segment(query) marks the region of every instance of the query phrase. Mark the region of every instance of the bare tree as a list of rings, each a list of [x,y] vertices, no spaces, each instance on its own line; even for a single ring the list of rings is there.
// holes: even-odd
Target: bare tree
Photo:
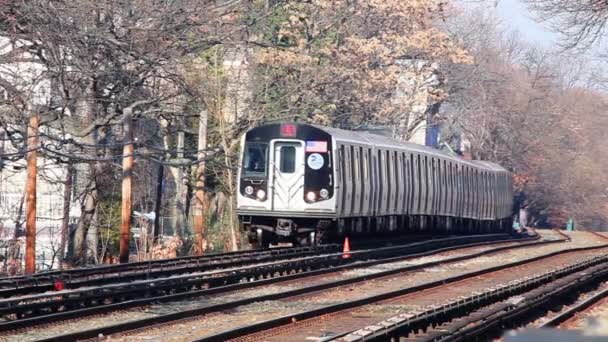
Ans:
[[[563,46],[567,48],[579,47],[584,49],[603,38],[608,17],[608,3],[602,1],[586,0],[588,1],[572,0],[525,0],[531,10],[536,12],[540,21],[546,21],[552,23],[552,29],[563,35],[566,39]]]

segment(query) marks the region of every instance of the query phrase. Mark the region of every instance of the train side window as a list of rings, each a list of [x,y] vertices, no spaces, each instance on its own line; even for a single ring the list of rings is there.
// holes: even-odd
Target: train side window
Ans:
[[[384,154],[384,164],[383,162],[384,169],[384,174],[386,185],[384,196],[384,207],[387,211],[390,207],[390,202],[389,204],[390,199],[391,189],[392,184],[391,179],[391,171],[390,154],[388,150],[385,150],[383,156]]]
[[[384,208],[388,211],[390,208],[390,199],[392,188],[391,172],[392,167],[391,162],[391,157],[390,152],[387,150],[383,152],[384,160],[384,168],[386,184],[386,190],[384,200]]]
[[[437,185],[436,180],[437,166],[435,157],[430,157],[430,166],[429,172],[430,170],[429,181],[430,179],[429,186],[430,184],[429,192],[431,199],[430,203],[431,207],[429,211],[430,214],[435,214],[437,210],[437,201],[436,201],[438,193]]]
[[[421,170],[422,186],[422,191],[421,189],[422,196],[421,209],[422,213],[426,213],[428,206],[428,175],[429,169],[428,162],[428,158],[429,157],[426,156],[422,157],[422,165],[420,166]]]
[[[476,201],[476,197],[475,176],[475,171],[472,167],[469,171],[470,187],[471,198],[470,203],[470,212],[471,216],[475,216]]]
[[[477,217],[481,219],[483,218],[483,181],[482,177],[483,171],[477,170],[476,169],[476,173],[477,195]]]
[[[475,193],[475,205],[474,207],[476,215],[474,216],[478,216],[479,208],[479,195],[478,176],[478,171],[476,168],[473,173],[474,195]]]
[[[438,159],[437,161],[438,165],[438,176],[437,178],[439,190],[438,207],[438,214],[443,215],[444,209],[444,204],[443,206],[445,194],[443,178],[444,168],[442,164],[443,163],[442,159]]]
[[[485,218],[485,171],[480,171],[479,174],[480,194],[480,206],[479,204],[480,210],[480,216],[482,219]]]
[[[438,158],[437,162],[438,166],[438,172],[437,179],[439,190],[440,195],[438,199],[438,213],[442,215],[443,215],[444,209],[444,204],[443,206],[445,195],[445,191],[443,179],[444,169],[443,164],[443,160],[439,158]]]
[[[460,206],[459,207],[460,199],[460,194],[458,168],[458,164],[454,162],[453,169],[453,174],[454,186],[455,192],[453,198],[453,212],[455,216],[459,216],[460,214],[459,210]]]
[[[463,216],[467,216],[467,211],[468,203],[467,205],[468,198],[467,181],[466,177],[466,173],[467,169],[464,165],[461,169],[461,187],[463,195],[463,205],[462,212]]]
[[[494,174],[495,173],[492,172],[488,173],[488,217],[489,215],[491,219],[492,217],[492,208],[493,204],[492,203],[492,177]]]
[[[351,198],[351,213],[356,212],[357,208],[357,199],[359,198],[356,196],[361,194],[361,189],[360,172],[359,161],[358,148],[352,145],[350,147],[351,162],[352,172],[352,187],[351,187],[353,194]]]
[[[358,181],[360,176],[359,175],[359,169],[356,165],[356,161],[358,160],[356,152],[357,152],[351,144],[350,148],[351,162],[352,171],[353,185],[356,186],[356,182],[354,181]]]
[[[371,148],[367,148],[367,164],[369,180],[369,201],[370,205],[368,209],[370,213],[373,213],[374,207],[374,198],[375,184],[373,166],[373,157]]]
[[[489,195],[488,190],[489,192],[488,176],[488,172],[484,172],[484,217],[487,218],[488,216],[488,207]]]
[[[423,187],[421,170],[422,168],[421,164],[422,162],[420,155],[416,155],[415,159],[416,163],[415,168],[415,176],[416,182],[415,180],[416,187],[417,185],[416,192],[417,200],[415,205],[417,210],[418,214],[422,214],[422,187]]]
[[[469,191],[470,195],[469,204],[469,214],[470,216],[474,216],[475,195],[474,182],[474,172],[473,168],[469,168],[468,173]]]
[[[395,185],[396,187],[394,176],[394,163],[395,163],[393,151],[387,151],[387,160],[389,161],[387,173],[389,178],[389,183],[388,190],[389,188],[388,200],[388,204],[387,208],[389,212],[392,212],[394,204],[393,203],[393,199],[395,192]]]
[[[346,165],[345,146],[340,144],[339,155],[339,162],[340,168],[338,173],[340,178],[338,182],[340,187],[339,191],[341,202],[341,211],[343,214],[345,210],[346,194]]]
[[[451,212],[450,208],[451,200],[452,195],[453,197],[453,192],[451,186],[451,175],[452,171],[451,168],[451,164],[448,160],[444,162],[445,182],[446,195],[445,202],[445,208],[446,216],[450,216]]]
[[[435,179],[436,183],[435,184],[435,188],[438,194],[436,201],[435,200],[436,206],[436,213],[439,214],[442,212],[442,205],[441,205],[443,198],[443,188],[441,178],[442,169],[441,166],[441,161],[440,159],[436,159],[436,170]]]
[[[409,175],[408,179],[409,183],[409,190],[410,194],[408,206],[408,212],[412,213],[416,210],[415,209],[414,203],[415,195],[414,189],[416,188],[415,181],[414,159],[414,154],[410,154],[409,156],[409,160],[408,169]]]
[[[360,194],[358,206],[358,212],[361,213],[363,209],[363,203],[365,194],[365,190],[367,183],[365,177],[365,170],[364,154],[362,146],[358,146],[356,164],[359,170],[359,188]]]
[[[370,210],[372,215],[376,213],[376,205],[377,173],[375,159],[375,154],[373,149],[370,149],[369,158],[368,162],[370,166],[370,179],[371,179],[370,183],[371,189],[370,196],[371,206]]]
[[[402,186],[403,196],[402,213],[406,213],[408,208],[407,203],[408,205],[409,193],[408,195],[409,190],[408,177],[408,160],[407,156],[405,152],[401,152],[402,170],[401,179],[402,177],[403,184]]]
[[[344,151],[343,146],[342,144],[338,150],[338,157],[336,175],[337,173],[337,184],[339,184],[339,186],[342,186],[341,182],[343,178],[343,163],[344,155],[343,157]]]
[[[445,181],[445,162],[443,159],[439,159],[439,187],[440,191],[439,202],[439,213],[444,216],[445,210],[445,200],[446,196]]]
[[[456,210],[456,205],[454,204],[456,201],[456,196],[458,196],[458,189],[456,189],[456,169],[453,164],[454,163],[450,162],[450,185],[452,188],[452,195],[450,199],[450,213],[454,216],[455,216]]]
[[[417,163],[416,167],[417,181],[418,186],[417,191],[418,200],[417,203],[417,209],[419,214],[421,214],[423,209],[422,205],[423,197],[423,188],[424,188],[422,172],[422,159],[419,154],[418,156],[417,154]]]
[[[441,205],[443,198],[443,190],[441,178],[442,170],[441,165],[441,161],[440,159],[436,159],[436,175],[435,179],[436,183],[436,190],[438,194],[437,198],[436,203],[437,208],[436,213],[439,214],[442,212],[442,205]]]
[[[451,167],[450,162],[446,161],[444,161],[444,168],[445,176],[444,174],[445,182],[446,195],[445,202],[445,211],[447,216],[449,216],[450,212],[450,204],[451,196],[453,195],[450,178],[451,176]]]
[[[491,173],[489,177],[489,184],[490,188],[489,195],[490,193],[489,200],[489,213],[492,218],[493,218],[494,214],[494,180],[495,174],[493,173]]]
[[[470,198],[469,175],[469,168],[467,165],[464,169],[464,183],[465,187],[464,192],[466,197],[465,202],[466,205],[465,210],[465,214],[467,217],[469,216]]]
[[[454,197],[456,193],[454,187],[454,170],[452,162],[448,162],[449,168],[449,172],[448,177],[450,192],[450,197],[448,200],[448,210],[450,215],[453,215],[454,211],[453,202]]]
[[[281,146],[280,169],[281,173],[291,173],[295,172],[295,164],[296,150],[294,146]]]
[[[400,185],[401,185],[399,174],[400,165],[399,159],[400,159],[397,151],[393,151],[392,153],[393,157],[393,177],[394,181],[393,200],[393,209],[396,211],[399,207],[397,200],[398,202],[399,195],[401,192]]]
[[[467,199],[466,180],[466,168],[465,166],[461,166],[460,175],[460,187],[462,191],[462,204],[461,213],[464,217],[466,214],[466,203]]]
[[[378,194],[377,201],[378,209],[381,209],[381,203],[383,198],[384,184],[384,169],[382,166],[383,163],[382,150],[378,150]]]
[[[471,217],[473,212],[472,207],[473,209],[473,185],[471,181],[473,172],[472,172],[471,168],[467,166],[467,214],[470,218]]]

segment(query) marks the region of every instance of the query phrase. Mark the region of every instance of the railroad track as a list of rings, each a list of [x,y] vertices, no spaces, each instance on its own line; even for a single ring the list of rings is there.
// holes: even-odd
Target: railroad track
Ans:
[[[253,250],[205,255],[201,256],[191,256],[169,259],[155,260],[123,264],[107,265],[88,268],[81,268],[66,270],[46,272],[32,275],[13,277],[0,279],[0,298],[8,298],[19,295],[34,293],[39,293],[55,290],[55,282],[60,280],[64,288],[71,289],[87,286],[94,286],[119,282],[124,282],[165,277],[193,272],[241,266],[256,263],[267,262],[289,258],[308,256],[323,253],[334,253],[340,251],[341,245],[323,245],[322,246],[272,249],[259,251]]]
[[[465,274],[420,285],[404,288],[394,291],[289,315],[241,327],[203,338],[196,341],[214,341],[237,340],[250,341],[261,340],[270,341],[318,339],[323,341],[323,336],[317,336],[309,331],[318,331],[315,326],[333,332],[325,338],[328,340],[339,339],[346,341],[355,341],[359,335],[361,341],[368,338],[375,332],[384,341],[389,331],[380,331],[391,324],[402,329],[404,321],[409,329],[420,330],[449,318],[456,313],[460,315],[489,302],[490,298],[499,299],[514,293],[515,289],[528,290],[550,282],[555,278],[597,265],[605,266],[608,257],[602,253],[593,253],[601,255],[591,257],[584,261],[570,264],[559,263],[559,258],[570,254],[570,261],[575,260],[581,252],[606,250],[608,245],[566,250]],[[472,285],[480,276],[494,277],[497,272],[509,273],[516,272],[515,268],[535,264],[540,270],[545,263],[553,259],[557,260],[558,266],[550,272],[529,277],[523,280],[495,287],[481,293],[456,299],[442,306],[431,306],[428,310],[418,311],[398,317],[391,317],[385,321],[377,321],[362,331],[349,331],[347,327],[360,327],[362,322],[371,319],[361,311],[370,312],[381,302],[404,303],[411,302],[411,296],[421,296],[420,291],[447,291],[458,282],[464,281]],[[415,341],[426,339],[421,334]],[[335,333],[341,329],[347,330],[341,333]],[[432,317],[433,321],[427,320]]]
[[[595,307],[598,303],[605,302],[605,299],[608,298],[608,287],[601,290],[582,300],[578,301],[563,311],[538,325],[538,327],[542,328],[557,327],[561,325],[568,325],[569,322],[577,320],[579,315]]]
[[[503,285],[440,307],[432,307],[410,315],[400,316],[360,329],[335,340],[352,342],[397,339],[401,341],[431,342],[444,341],[460,341],[480,338],[488,340],[501,335],[505,327],[513,327],[519,319],[526,320],[527,315],[542,306],[557,300],[561,297],[590,283],[605,280],[608,276],[608,256],[599,256],[590,259],[546,272],[530,278],[524,278],[516,282]]]
[[[482,246],[482,243],[471,244],[467,246],[447,247],[430,252],[420,253],[415,255],[394,257],[383,260],[372,260],[351,265],[344,265],[340,267],[301,274],[279,277],[281,278],[260,280],[255,284],[237,284],[225,287],[217,290],[222,292],[241,290],[248,287],[282,283],[283,284],[296,281],[300,284],[304,284],[311,280],[318,280],[312,285],[295,289],[256,296],[226,302],[149,318],[101,327],[83,331],[78,331],[53,338],[55,339],[70,340],[93,338],[101,334],[105,335],[119,333],[197,316],[208,315],[253,303],[271,300],[287,299],[348,285],[369,282],[397,274],[404,274],[443,264],[472,259],[513,248],[534,247],[538,245],[556,242],[562,242],[563,240],[555,241],[531,241],[515,245],[487,248],[477,252],[426,263],[393,268],[371,274],[346,278],[333,281],[319,282],[320,278],[326,277],[330,273],[340,272],[348,269],[365,267],[416,258],[441,252],[445,253],[458,248],[472,248]],[[506,240],[501,243],[509,244],[515,242]],[[219,341],[226,336],[219,336]],[[216,292],[212,290],[209,294]]]
[[[441,251],[471,246],[479,246],[497,243],[534,243],[539,237],[519,238],[510,238],[506,235],[476,236],[442,239],[428,241],[368,250],[356,251],[349,253],[350,258],[344,259],[342,253],[336,253],[247,266],[191,275],[177,276],[165,279],[157,279],[124,284],[117,284],[74,290],[24,296],[0,300],[0,313],[6,317],[11,315],[16,319],[0,323],[0,332],[38,324],[68,319],[157,302],[171,301],[272,284],[279,281],[292,280],[313,275],[319,275],[340,270],[369,266],[386,262],[413,258],[429,252],[445,246]]]
[[[334,253],[342,251],[342,246],[335,244],[305,247],[279,248],[260,250],[249,250],[233,252],[211,254],[200,256],[187,256],[169,259],[153,260],[123,264],[117,264],[43,272],[35,274],[4,278],[0,278],[0,298],[8,298],[19,295],[57,290],[57,282],[61,282],[61,288],[72,289],[88,286],[97,286],[106,284],[159,278],[182,274],[232,267],[244,266],[249,264],[273,261],[290,258],[317,255],[323,253]],[[354,242],[354,247],[358,249],[369,249],[381,247],[381,244],[402,244],[411,243],[421,240],[433,240],[438,238],[430,235],[418,235],[388,240],[360,241]]]

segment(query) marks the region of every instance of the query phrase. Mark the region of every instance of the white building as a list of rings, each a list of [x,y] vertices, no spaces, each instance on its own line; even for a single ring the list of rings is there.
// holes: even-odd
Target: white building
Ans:
[[[393,101],[398,106],[402,108],[400,113],[396,120],[397,124],[393,128],[392,137],[401,140],[407,140],[414,143],[426,146],[428,129],[433,124],[429,119],[429,112],[434,104],[431,93],[441,85],[441,80],[439,76],[439,65],[430,61],[415,59],[404,59],[399,61],[402,71]]]
[[[67,173],[67,167],[40,156],[38,160],[39,170],[37,184],[37,235],[36,248],[37,268],[42,269],[57,266],[56,257],[60,247],[64,202],[64,184]],[[4,257],[8,245],[15,244],[20,245],[19,254],[24,254],[24,239],[22,231],[15,232],[15,228],[25,229],[25,202],[24,195],[27,170],[24,158],[14,161],[8,160],[19,152],[7,137],[7,133],[0,128],[0,253]],[[20,49],[29,43],[24,41],[11,42],[7,37],[0,37],[0,56],[5,62],[0,64],[0,77],[7,81],[33,105],[45,105],[51,101],[51,82],[46,76],[46,71],[43,65],[37,62],[35,57]],[[10,91],[0,87],[0,99],[4,100],[0,107],[0,119],[11,128],[19,124],[11,121],[12,109],[7,100],[11,99]],[[70,221],[75,222],[80,216],[80,208],[75,195],[70,203]],[[47,129],[45,133],[54,133]]]

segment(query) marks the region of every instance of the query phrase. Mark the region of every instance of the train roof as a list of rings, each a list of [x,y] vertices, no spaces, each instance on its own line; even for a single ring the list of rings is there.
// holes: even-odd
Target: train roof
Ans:
[[[292,123],[272,123],[255,127],[249,130],[247,134],[254,131],[266,131],[266,133],[274,134],[267,131],[267,128],[276,127],[278,133],[278,126],[289,124],[300,126],[305,126],[329,134],[337,142],[371,145],[375,147],[396,149],[397,150],[409,151],[432,156],[453,161],[462,164],[466,164],[476,168],[494,172],[508,172],[506,169],[499,165],[491,162],[475,160],[467,160],[448,152],[413,143],[400,141],[386,136],[371,133],[363,131],[354,131],[298,122]]]
[[[497,164],[488,161],[472,160],[467,160],[448,152],[409,142],[404,142],[399,140],[384,136],[361,131],[353,131],[317,125],[309,125],[329,133],[337,141],[356,143],[363,143],[383,147],[406,150],[434,156],[455,161],[460,163],[467,164],[490,171],[498,172],[501,171],[508,172],[505,168]]]

